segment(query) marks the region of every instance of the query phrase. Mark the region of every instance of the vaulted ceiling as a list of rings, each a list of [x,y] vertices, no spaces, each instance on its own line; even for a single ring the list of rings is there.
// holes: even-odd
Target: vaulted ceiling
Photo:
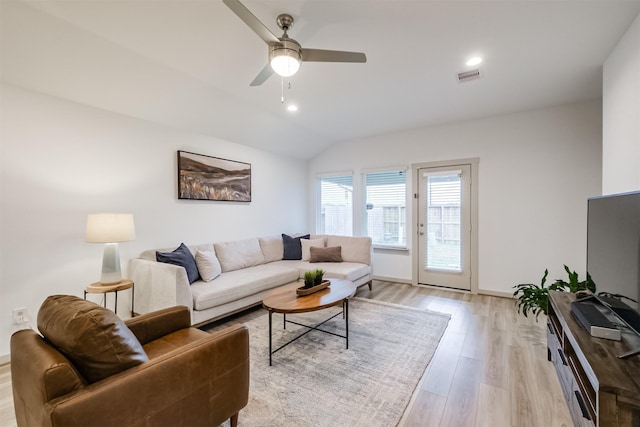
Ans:
[[[289,34],[305,47],[366,52],[367,64],[303,63],[299,72],[288,80],[273,76],[259,88],[248,85],[267,62],[267,45],[219,0],[122,0],[24,1],[2,0],[1,74],[5,82],[107,110],[299,158],[309,158],[335,143],[408,129],[460,121],[554,105],[601,98],[603,62],[640,11],[640,0],[517,1],[336,0],[242,1],[275,35],[282,35],[274,19],[280,13],[290,13],[296,20]],[[464,62],[473,55],[483,56],[480,79],[460,84],[455,75],[470,68]],[[285,108],[292,101],[299,106],[295,114]]]

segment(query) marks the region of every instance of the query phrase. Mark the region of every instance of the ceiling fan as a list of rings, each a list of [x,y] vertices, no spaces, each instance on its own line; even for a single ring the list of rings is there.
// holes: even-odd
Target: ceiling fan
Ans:
[[[289,77],[297,72],[301,62],[335,62],[366,63],[366,55],[361,52],[353,52],[303,48],[296,40],[289,38],[287,31],[293,26],[294,18],[288,14],[280,14],[277,18],[277,24],[285,32],[281,37],[277,37],[260,21],[238,0],[222,0],[225,4],[268,45],[269,62],[252,82],[249,86],[258,86],[265,82],[274,72],[284,77]]]

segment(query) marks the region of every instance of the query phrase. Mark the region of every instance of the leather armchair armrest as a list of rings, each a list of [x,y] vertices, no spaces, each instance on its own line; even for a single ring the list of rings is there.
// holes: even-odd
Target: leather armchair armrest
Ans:
[[[182,306],[177,306],[156,311],[126,320],[125,323],[134,334],[143,346],[144,345],[163,336],[181,329],[189,328],[191,323],[189,308]]]
[[[50,402],[45,409],[49,412],[52,425],[76,426],[96,425],[105,426],[126,426],[218,425],[247,405],[249,384],[249,336],[247,328],[242,325],[234,325],[173,351]]]

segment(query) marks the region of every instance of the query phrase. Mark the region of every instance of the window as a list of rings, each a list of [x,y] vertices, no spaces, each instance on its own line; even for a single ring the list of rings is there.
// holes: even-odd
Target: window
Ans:
[[[407,244],[406,213],[406,170],[392,170],[390,171],[368,173],[364,174],[365,194],[364,219],[363,224],[364,228],[364,234],[372,238],[373,245],[380,246],[400,247],[405,248]]]
[[[353,227],[353,177],[350,175],[343,175],[339,176],[328,176],[319,178],[319,185],[320,213],[317,228],[318,234],[326,234],[352,236]]]

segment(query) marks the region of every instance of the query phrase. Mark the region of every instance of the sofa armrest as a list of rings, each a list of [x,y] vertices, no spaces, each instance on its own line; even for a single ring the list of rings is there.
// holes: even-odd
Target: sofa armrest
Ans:
[[[129,369],[50,402],[45,409],[48,413],[52,425],[77,426],[97,425],[142,427],[148,426],[189,425],[218,425],[235,414],[247,404],[249,385],[249,335],[246,326],[235,325],[170,352],[150,361]]]
[[[191,319],[188,307],[182,306],[176,306],[141,315],[124,321],[142,345],[146,344],[161,337],[182,329],[190,327],[191,323]]]
[[[135,311],[140,314],[148,313],[170,307],[181,305],[188,307],[190,314],[193,308],[193,299],[185,268],[170,264],[157,262],[138,258],[129,260],[129,275],[135,285]]]

